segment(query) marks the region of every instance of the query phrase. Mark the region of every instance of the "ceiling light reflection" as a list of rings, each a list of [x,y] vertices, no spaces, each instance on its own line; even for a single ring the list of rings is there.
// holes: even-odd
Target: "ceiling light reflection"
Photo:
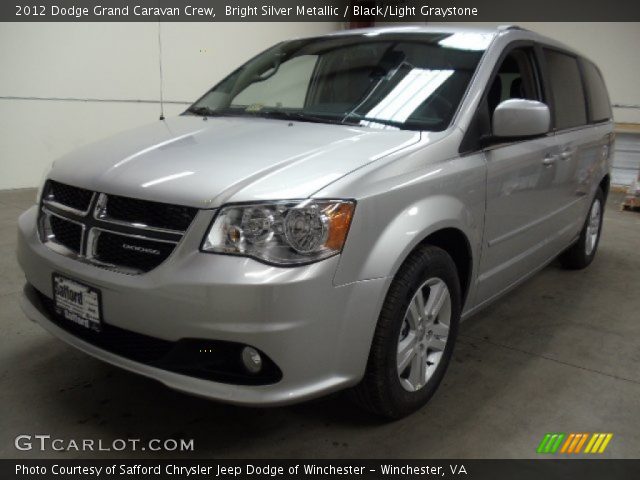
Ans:
[[[365,115],[373,119],[385,120],[402,123],[450,77],[455,72],[452,70],[442,70],[416,69],[412,70],[372,109]]]
[[[439,41],[438,44],[444,47],[461,50],[478,51],[486,50],[494,35],[493,33],[462,32],[451,35]]]
[[[192,175],[196,172],[190,171],[186,171],[178,173],[159,178],[145,183],[141,185],[144,188],[167,182],[173,180],[191,175]]]

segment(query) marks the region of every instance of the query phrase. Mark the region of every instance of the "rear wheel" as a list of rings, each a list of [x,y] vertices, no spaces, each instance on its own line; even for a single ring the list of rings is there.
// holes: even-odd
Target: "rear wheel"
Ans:
[[[593,260],[596,254],[601,234],[604,206],[604,196],[602,191],[599,187],[593,200],[582,231],[578,240],[571,247],[561,254],[559,258],[562,266],[568,269],[582,269],[587,267]]]
[[[443,377],[451,357],[458,328],[461,305],[460,285],[455,264],[449,255],[442,249],[432,246],[424,246],[416,250],[405,262],[392,283],[384,303],[374,336],[364,380],[353,391],[358,404],[375,414],[392,418],[400,418],[420,408],[431,398]]]

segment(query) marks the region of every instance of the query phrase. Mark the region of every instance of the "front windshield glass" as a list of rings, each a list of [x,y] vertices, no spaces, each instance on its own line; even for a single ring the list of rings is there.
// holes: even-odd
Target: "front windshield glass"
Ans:
[[[213,116],[255,116],[326,123],[339,123],[371,127],[437,131],[445,130],[452,120],[481,57],[491,39],[491,34],[469,33],[397,33],[391,34],[350,35],[296,40],[281,43],[257,56],[228,76],[187,110],[191,114]]]

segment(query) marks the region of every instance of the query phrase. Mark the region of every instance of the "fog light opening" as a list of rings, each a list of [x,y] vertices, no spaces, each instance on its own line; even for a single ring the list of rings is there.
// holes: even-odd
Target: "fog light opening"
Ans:
[[[244,347],[241,354],[243,363],[248,372],[255,374],[259,373],[262,369],[263,363],[260,353],[252,347]]]

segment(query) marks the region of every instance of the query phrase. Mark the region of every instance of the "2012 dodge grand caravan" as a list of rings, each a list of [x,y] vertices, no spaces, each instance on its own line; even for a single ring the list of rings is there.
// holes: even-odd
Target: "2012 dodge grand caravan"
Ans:
[[[459,323],[559,256],[562,264],[574,269],[587,267],[596,254],[608,188],[613,138],[610,104],[601,74],[591,62],[561,44],[513,26],[490,31],[405,27],[343,32],[279,43],[234,71],[178,117],[133,130],[76,151],[54,162],[38,195],[37,203],[20,217],[18,257],[27,279],[22,305],[27,316],[64,341],[100,359],[157,380],[178,390],[237,404],[272,405],[296,402],[350,386],[358,403],[381,416],[400,417],[422,406],[437,389],[451,357]]]

